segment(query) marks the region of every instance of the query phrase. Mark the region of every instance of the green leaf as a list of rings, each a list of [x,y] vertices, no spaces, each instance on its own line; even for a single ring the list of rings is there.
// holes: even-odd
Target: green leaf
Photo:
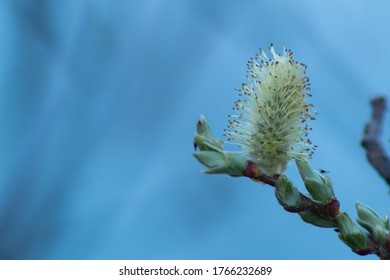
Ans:
[[[321,203],[322,204],[326,204],[331,198],[335,196],[334,193],[331,182],[328,176],[322,174],[313,168],[308,161],[301,159],[297,159],[296,162],[299,171],[302,179],[308,192],[309,192],[313,199]]]
[[[325,182],[320,182],[316,180],[308,178],[307,177],[304,181],[305,186],[307,190],[314,199],[324,204],[332,198],[333,192],[332,192],[326,187]]]
[[[208,168],[204,172],[208,174],[227,174],[234,177],[243,176],[243,173],[246,167],[246,158],[239,153],[225,152],[201,151],[197,151],[192,154],[197,158],[197,160]]]
[[[279,179],[277,185],[275,189],[275,194],[278,201],[287,211],[295,210],[299,209],[302,205],[302,200],[299,192],[292,184],[287,178],[287,177],[283,175]]]
[[[194,137],[194,141],[197,147],[202,151],[221,151],[223,150],[222,145],[222,141],[219,139],[214,138],[212,134],[211,129],[207,121],[203,115],[201,115],[196,124],[197,132]]]
[[[353,250],[358,251],[369,247],[369,241],[366,233],[355,224],[352,220],[347,213],[343,212],[338,215],[337,219],[338,229],[340,230],[339,237],[341,240]]]
[[[390,232],[389,231],[389,226],[388,217],[383,219],[373,210],[369,207],[358,202],[357,201],[356,206],[358,215],[357,222],[364,228],[374,236],[374,238],[384,246],[387,246],[386,241],[389,237]]]
[[[336,223],[319,214],[312,211],[306,211],[304,212],[300,212],[299,214],[303,221],[319,227],[328,228],[333,228],[337,227]]]
[[[208,174],[227,174],[231,176],[243,176],[243,173],[246,167],[246,159],[242,153],[228,152],[223,150],[221,140],[213,138],[210,126],[202,114],[197,122],[197,134],[195,134],[194,139],[196,146],[199,150],[194,152],[193,154],[197,160],[209,169],[203,171]]]

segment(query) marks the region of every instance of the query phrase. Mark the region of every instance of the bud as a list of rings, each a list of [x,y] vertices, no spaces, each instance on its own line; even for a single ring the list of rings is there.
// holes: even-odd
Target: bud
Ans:
[[[202,151],[221,151],[222,149],[222,141],[219,139],[215,139],[211,133],[211,129],[207,121],[203,115],[201,115],[197,122],[196,126],[197,130],[197,134],[195,134],[194,139],[195,145]]]
[[[384,220],[373,210],[367,206],[357,202],[356,207],[358,215],[357,222],[364,228],[373,235],[373,236],[382,246],[387,246],[386,241],[389,235],[389,224],[388,215]]]
[[[326,228],[333,228],[337,227],[336,223],[331,220],[328,218],[320,214],[313,211],[306,211],[298,213],[300,215],[301,219],[307,223],[309,223],[316,226]]]
[[[376,212],[366,205],[356,202],[356,206],[358,217],[356,220],[359,224],[372,234],[375,239],[382,245],[386,247],[387,245],[387,240],[390,234],[389,229],[389,220],[387,216],[383,220]]]
[[[301,207],[303,203],[299,192],[292,184],[287,178],[287,177],[283,175],[278,180],[277,186],[276,186],[275,190],[275,194],[278,201],[286,210],[291,212],[295,212]]]
[[[370,247],[369,240],[366,233],[355,224],[351,219],[347,213],[343,212],[343,213],[339,214],[337,218],[338,227],[339,231],[340,229],[339,238],[354,251],[359,252],[367,251],[366,249]]]
[[[283,48],[282,54],[277,54],[271,44],[269,50],[273,58],[269,58],[262,49],[254,59],[250,59],[248,63],[248,83],[244,83],[239,91],[242,98],[237,101],[233,109],[237,111],[237,114],[230,115],[231,119],[225,134],[230,141],[241,146],[248,157],[258,165],[264,174],[272,177],[283,173],[289,160],[300,158],[310,158],[315,149],[310,140],[306,138],[310,129],[306,123],[308,119],[316,119],[310,114],[313,104],[308,104],[306,99],[310,85],[306,76],[306,66],[293,59],[292,51]]]
[[[326,202],[331,200],[332,196],[332,195],[325,186],[326,185],[315,180],[307,178],[304,181],[305,186],[308,191],[314,200],[318,201],[322,204],[326,204]]]
[[[197,133],[194,137],[195,144],[199,149],[201,151],[195,151],[193,154],[197,160],[208,168],[203,172],[210,174],[227,174],[231,176],[242,176],[244,171],[246,167],[246,160],[241,153],[227,152],[223,150],[222,145],[222,141],[218,139],[213,138],[210,127],[205,117],[201,115],[197,123]]]
[[[302,160],[296,160],[296,163],[303,181],[307,190],[314,200],[319,202],[324,205],[330,202],[330,200],[334,199],[334,193],[329,177],[321,174],[310,165],[308,161]]]
[[[204,172],[208,174],[227,174],[234,177],[243,176],[243,173],[246,167],[246,159],[240,154],[231,152],[227,152],[221,151],[222,152],[206,151],[199,151],[193,153],[199,162],[208,167]]]

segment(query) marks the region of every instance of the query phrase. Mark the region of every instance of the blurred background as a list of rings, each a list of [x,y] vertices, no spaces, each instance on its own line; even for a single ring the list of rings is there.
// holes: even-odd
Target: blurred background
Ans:
[[[215,135],[221,137],[238,92],[233,90],[245,82],[246,61],[272,42],[280,52],[283,43],[294,51],[294,57],[307,65],[312,88],[312,100],[319,114],[310,137],[318,147],[312,162],[315,167],[328,170],[343,211],[356,218],[355,202],[359,201],[370,206],[383,216],[390,211],[389,188],[368,163],[359,144],[364,126],[370,115],[369,99],[379,92],[389,92],[390,38],[389,3],[385,1],[339,0],[213,1],[149,0],[142,1],[108,0],[8,0],[0,3],[0,259],[376,259],[376,256],[361,257],[351,252],[331,229],[322,229],[303,223],[297,215],[284,212],[275,199],[272,188],[258,185],[247,179],[201,174],[202,166],[192,157],[196,118],[203,113],[209,121]],[[294,164],[290,163],[287,174],[302,191],[302,185]],[[388,146],[390,120],[387,116],[383,139]]]

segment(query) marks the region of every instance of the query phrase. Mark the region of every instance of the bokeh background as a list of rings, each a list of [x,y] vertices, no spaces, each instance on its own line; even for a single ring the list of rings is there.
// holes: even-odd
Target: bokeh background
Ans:
[[[279,51],[283,42],[293,50],[296,59],[307,64],[312,87],[313,101],[319,114],[312,126],[311,140],[319,147],[312,161],[315,167],[328,170],[343,210],[356,217],[354,205],[357,200],[369,205],[382,215],[390,212],[390,190],[368,163],[359,144],[364,126],[370,114],[369,99],[379,92],[390,92],[390,32],[389,1],[339,0],[208,1],[154,0],[134,1],[112,0],[5,0],[0,2],[0,259],[375,259],[375,256],[359,257],[340,241],[332,230],[317,228],[302,222],[297,215],[284,212],[277,202],[271,188],[258,185],[244,178],[231,178],[221,175],[208,176],[201,173],[202,167],[192,156],[195,121],[203,113],[210,122],[215,135],[222,135],[237,94],[234,90],[245,81],[246,62],[261,47],[265,49],[272,42]],[[290,163],[287,173],[297,186],[302,187],[294,164]],[[388,144],[390,120],[388,116],[383,139]]]

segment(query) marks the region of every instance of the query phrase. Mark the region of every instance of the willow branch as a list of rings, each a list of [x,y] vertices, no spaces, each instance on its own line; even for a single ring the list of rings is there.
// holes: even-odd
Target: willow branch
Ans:
[[[385,97],[381,96],[375,98],[371,100],[372,112],[371,118],[365,127],[363,136],[361,144],[366,150],[366,155],[370,163],[377,171],[382,178],[390,185],[390,159],[382,145],[380,139],[384,113],[386,109],[386,102]]]
[[[299,192],[300,197],[302,201],[302,206],[297,209],[289,209],[283,208],[289,212],[298,213],[306,211],[311,211],[322,215],[326,217],[331,221],[335,222],[336,226],[335,231],[339,232],[337,220],[337,216],[339,215],[339,209],[340,205],[339,201],[335,197],[330,200],[327,204],[323,206],[319,205],[314,201],[310,198]],[[278,186],[278,176],[273,177],[267,175],[263,173],[257,164],[249,160],[246,163],[246,168],[243,173],[244,176],[258,182],[264,183],[272,187],[277,188]],[[390,259],[390,249],[382,246],[368,233],[368,237],[370,241],[368,247],[360,250],[353,250],[356,254],[363,255],[373,254],[377,255],[380,259],[385,260]]]
[[[325,206],[321,207],[311,199],[305,195],[299,192],[300,197],[302,201],[302,206],[297,209],[289,209],[285,208],[286,211],[294,213],[298,213],[306,211],[312,211],[323,215],[327,217],[332,220],[337,216],[340,204],[336,198],[330,200]],[[272,177],[267,175],[263,173],[257,164],[249,160],[247,162],[246,168],[243,173],[244,176],[249,178],[255,181],[267,184],[277,189],[277,181],[278,177]]]

